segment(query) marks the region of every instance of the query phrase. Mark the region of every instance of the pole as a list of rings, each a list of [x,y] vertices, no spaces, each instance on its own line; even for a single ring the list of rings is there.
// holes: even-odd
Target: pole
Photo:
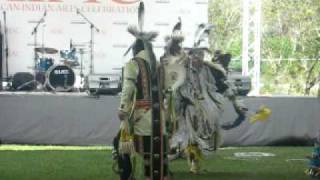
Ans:
[[[90,24],[90,29],[91,33],[90,40],[90,70],[90,74],[93,74],[94,72],[94,31],[99,32],[101,31],[86,17],[83,13],[81,13],[79,9],[76,10],[77,14],[81,16],[85,21],[87,21],[88,24]]]

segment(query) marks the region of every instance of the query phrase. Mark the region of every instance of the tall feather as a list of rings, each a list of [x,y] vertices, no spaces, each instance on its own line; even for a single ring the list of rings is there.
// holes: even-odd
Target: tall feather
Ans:
[[[144,22],[144,18],[145,10],[143,1],[141,1],[139,5],[138,12],[138,21],[139,31],[142,32],[143,30]]]
[[[181,17],[178,18],[178,23],[176,23],[172,31],[173,34],[178,31],[181,31],[182,25]]]

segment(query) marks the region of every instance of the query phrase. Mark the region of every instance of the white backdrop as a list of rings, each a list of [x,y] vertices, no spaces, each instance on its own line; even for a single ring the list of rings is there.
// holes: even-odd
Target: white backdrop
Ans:
[[[58,50],[68,50],[71,38],[74,44],[83,44],[89,53],[90,29],[89,24],[76,24],[73,22],[85,22],[81,16],[77,15],[76,10],[77,8],[100,29],[99,33],[95,32],[94,67],[96,73],[105,73],[110,72],[115,68],[121,67],[131,56],[123,57],[125,51],[133,41],[132,37],[126,30],[129,24],[137,24],[137,7],[140,0],[0,0],[0,8],[1,12],[5,11],[7,16],[9,59],[9,74],[12,75],[17,72],[32,72],[34,60],[33,48],[34,38],[31,33],[36,23],[34,22],[39,20],[47,9],[47,15],[44,24],[41,24],[38,31],[38,44],[42,44],[46,47],[54,48]],[[145,30],[155,30],[160,33],[154,45],[156,53],[158,57],[162,54],[165,35],[169,34],[172,28],[177,21],[179,16],[182,18],[183,26],[183,30],[186,37],[185,46],[190,45],[193,40],[193,35],[197,24],[207,22],[207,18],[208,0],[145,0],[146,13]],[[88,52],[84,57],[85,73],[88,73],[90,60]],[[57,53],[54,57],[56,64],[61,59]],[[2,27],[3,27],[3,12],[0,17]]]

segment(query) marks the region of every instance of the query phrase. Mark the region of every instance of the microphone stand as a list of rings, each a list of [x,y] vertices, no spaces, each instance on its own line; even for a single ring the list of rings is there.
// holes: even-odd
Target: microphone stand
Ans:
[[[90,74],[93,74],[94,72],[94,63],[93,65],[94,59],[94,29],[96,32],[100,32],[100,30],[86,17],[83,13],[82,14],[78,8],[77,10],[77,14],[81,16],[85,21],[87,21],[88,24],[89,22],[91,32],[90,49]]]
[[[40,25],[40,24],[45,22],[45,18],[47,14],[47,11],[45,11],[43,15],[36,25],[33,29],[32,33],[30,34],[34,36],[34,81],[36,86],[37,84],[36,76],[37,74],[37,54],[36,49],[38,45],[37,42],[38,29]]]

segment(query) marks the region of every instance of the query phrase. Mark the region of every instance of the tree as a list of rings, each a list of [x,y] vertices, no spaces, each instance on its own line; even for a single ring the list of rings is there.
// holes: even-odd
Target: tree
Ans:
[[[318,62],[319,51],[320,45],[318,40],[319,36],[319,20],[320,5],[319,1],[315,0],[297,1],[299,0],[263,0],[263,27],[262,50],[262,55],[263,59],[278,59],[278,61],[271,61],[262,64],[263,68],[263,74],[262,78],[264,82],[268,82],[269,86],[274,86],[273,93],[296,95],[300,95],[305,93],[309,94],[311,88],[316,85],[312,85],[320,69]],[[315,95],[316,91],[314,89],[311,93]],[[291,61],[287,59],[294,59],[297,61]],[[262,89],[266,92],[267,89]]]

